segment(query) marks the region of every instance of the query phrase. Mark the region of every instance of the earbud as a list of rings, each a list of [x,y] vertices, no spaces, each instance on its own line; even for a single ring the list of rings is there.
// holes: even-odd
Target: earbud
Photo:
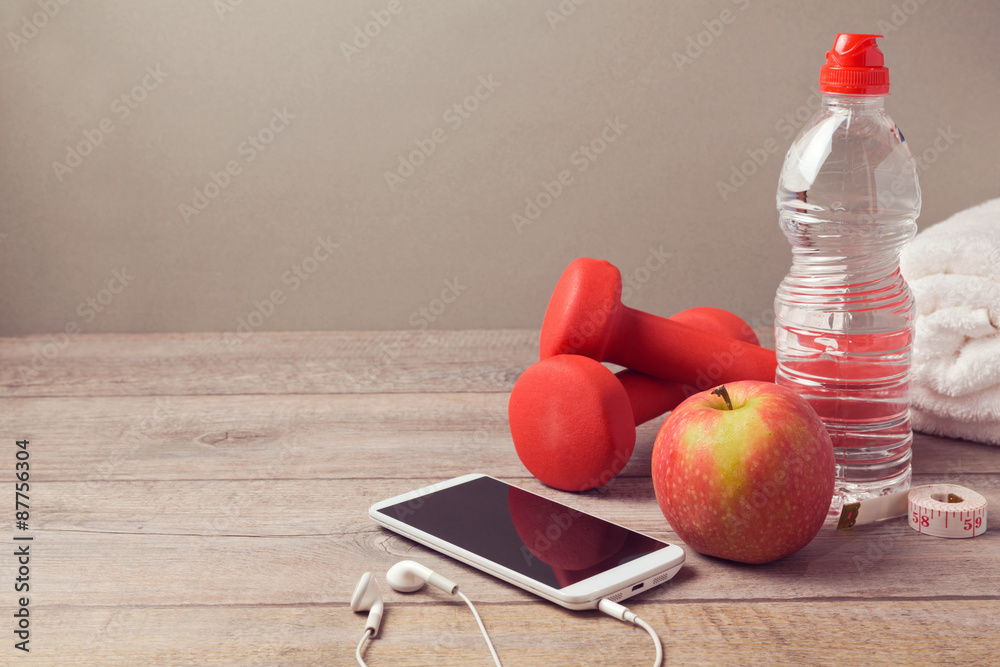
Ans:
[[[483,623],[470,599],[463,593],[458,591],[457,584],[414,561],[405,560],[397,563],[390,568],[386,574],[387,583],[396,591],[408,593],[417,591],[427,583],[452,595],[457,595],[468,605],[482,632],[497,667],[502,667],[499,658]],[[360,665],[365,665],[362,652],[366,642],[377,634],[383,610],[383,603],[379,589],[371,573],[365,573],[360,579],[351,600],[350,607],[352,611],[363,611],[370,610],[365,632],[355,652],[356,659]]]
[[[370,611],[365,628],[372,630],[371,637],[377,635],[384,608],[382,597],[376,581],[371,573],[366,572],[362,576],[357,585],[350,603],[351,610],[356,612],[363,611]]]
[[[390,568],[386,574],[386,580],[390,587],[399,592],[415,592],[427,583],[454,596],[458,589],[457,584],[434,572],[425,566],[410,560],[405,560],[397,563]]]

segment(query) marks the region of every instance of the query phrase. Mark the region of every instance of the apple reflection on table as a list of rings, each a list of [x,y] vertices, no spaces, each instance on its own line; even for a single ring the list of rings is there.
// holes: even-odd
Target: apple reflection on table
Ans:
[[[509,512],[518,535],[524,544],[522,552],[527,560],[535,559],[549,566],[562,588],[613,568],[662,547],[662,543],[619,526],[515,487],[510,487],[508,493]]]

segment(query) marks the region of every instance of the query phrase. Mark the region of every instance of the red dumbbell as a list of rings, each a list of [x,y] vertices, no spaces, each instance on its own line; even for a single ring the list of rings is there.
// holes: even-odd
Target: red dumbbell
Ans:
[[[777,364],[774,352],[745,341],[735,341],[715,332],[701,331],[681,323],[635,310],[623,305],[620,300],[622,285],[620,272],[609,262],[587,258],[579,258],[571,263],[560,278],[546,311],[541,332],[540,357],[544,359],[560,354],[578,354],[600,361],[607,361],[660,378],[699,385],[713,385],[742,380],[774,381]]]
[[[512,438],[521,461],[534,476],[547,485],[567,491],[581,491],[603,486],[626,466],[635,446],[636,426],[669,411],[698,389],[627,370],[615,374],[594,359],[576,355],[556,355],[532,365],[519,378],[511,393],[508,410]],[[695,323],[729,341],[735,339],[756,342],[756,335],[743,320],[723,310],[714,308],[694,308],[674,316],[678,321]]]

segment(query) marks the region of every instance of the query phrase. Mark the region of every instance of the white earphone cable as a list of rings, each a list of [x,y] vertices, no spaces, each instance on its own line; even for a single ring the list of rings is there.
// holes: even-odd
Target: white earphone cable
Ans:
[[[459,590],[456,590],[456,594],[463,599],[472,612],[480,628],[497,667],[502,667],[500,660],[484,625],[479,615],[470,599],[463,593]]]
[[[374,633],[373,629],[369,628],[366,629],[364,634],[356,649],[356,657],[359,664],[363,667],[367,667],[366,663],[362,657],[362,649],[365,643]]]
[[[663,658],[663,650],[661,641],[653,628],[645,621],[622,605],[616,603],[604,598],[599,602],[598,609],[604,613],[623,622],[631,623],[645,630],[653,639],[656,652],[654,663],[654,667],[661,667]]]
[[[654,629],[645,621],[638,617],[636,617],[633,621],[635,625],[644,629],[652,638],[654,642],[656,653],[654,664],[654,667],[660,667],[663,659],[663,650],[661,641]]]

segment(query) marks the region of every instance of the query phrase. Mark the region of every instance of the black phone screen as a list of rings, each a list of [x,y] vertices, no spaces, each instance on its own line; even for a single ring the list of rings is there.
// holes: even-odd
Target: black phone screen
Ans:
[[[560,589],[669,546],[665,543],[489,477],[480,477],[383,508],[378,512],[554,588]]]

